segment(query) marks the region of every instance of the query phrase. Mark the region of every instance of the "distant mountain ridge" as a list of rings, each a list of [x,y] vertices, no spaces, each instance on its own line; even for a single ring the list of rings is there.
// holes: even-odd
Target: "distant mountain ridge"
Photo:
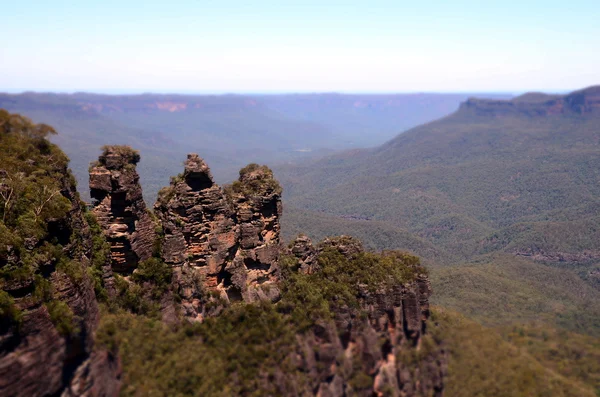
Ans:
[[[510,114],[523,114],[531,116],[538,115],[540,116],[554,114],[567,114],[571,113],[580,114],[586,114],[600,111],[600,86],[594,86],[564,95],[551,95],[540,93],[527,93],[510,100],[495,100],[471,98],[460,105],[460,110],[465,111],[472,111],[478,114],[483,114],[499,116]]]
[[[591,87],[567,95],[551,96],[528,94],[508,101],[469,99],[454,114],[407,131],[375,149],[345,152],[300,166],[279,167],[276,171],[282,180],[289,204],[302,210],[316,210],[339,216],[349,216],[387,222],[397,227],[406,229],[463,258],[471,256],[477,252],[488,252],[489,242],[497,231],[509,228],[512,232],[504,232],[502,247],[508,247],[515,252],[543,253],[544,257],[571,257],[582,249],[592,253],[599,247],[593,238],[585,239],[583,235],[564,252],[559,246],[550,247],[548,238],[539,240],[541,231],[556,233],[573,227],[573,222],[594,222],[600,189],[600,177],[596,171],[600,165],[600,87]],[[515,226],[528,221],[528,226]],[[591,230],[588,225],[581,229]]]
[[[572,331],[600,335],[600,215],[600,112],[598,106],[598,86],[564,95],[527,94],[509,101],[470,99],[451,115],[408,130],[377,148],[350,150],[298,165],[276,166],[274,170],[284,188],[284,202],[294,209],[283,216],[284,232],[302,230],[310,236],[322,237],[333,231],[363,238],[371,246],[385,249],[406,248],[425,258],[432,269],[433,303],[456,310],[487,325],[495,326],[512,322],[537,320]]]
[[[170,176],[177,173],[181,165],[179,159],[191,151],[198,152],[212,164],[216,181],[227,182],[236,178],[237,170],[248,163],[258,161],[270,164],[292,161],[303,161],[307,158],[355,147],[377,145],[406,129],[443,116],[457,109],[460,102],[466,100],[469,94],[404,94],[376,95],[316,94],[278,95],[179,95],[171,94],[111,95],[83,93],[66,94],[25,92],[21,94],[0,94],[0,107],[54,126],[60,133],[55,139],[71,159],[80,187],[87,183],[86,169],[89,163],[97,158],[100,146],[107,144],[124,144],[139,148],[143,158],[139,168],[147,201],[153,202],[160,187],[167,184]],[[89,194],[85,191],[80,191],[84,198]],[[504,96],[489,94],[496,98]]]

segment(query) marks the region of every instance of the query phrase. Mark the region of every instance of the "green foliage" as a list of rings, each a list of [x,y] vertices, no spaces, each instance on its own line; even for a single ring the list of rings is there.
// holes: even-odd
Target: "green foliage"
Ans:
[[[90,229],[92,241],[92,249],[91,266],[87,269],[94,283],[95,294],[97,299],[102,302],[106,302],[108,298],[103,279],[103,267],[110,264],[110,256],[111,250],[110,245],[106,240],[101,228],[96,219],[93,213],[87,211],[84,215]]]
[[[115,301],[113,305],[116,308],[122,308],[133,313],[138,314],[146,315],[154,318],[158,316],[160,307],[159,303],[154,300],[154,296],[158,297],[154,288],[151,288],[150,284],[145,288],[141,285],[131,281],[126,280],[125,278],[117,274],[114,275],[115,280],[116,294]]]
[[[259,165],[255,163],[251,163],[239,171],[239,179],[230,185],[225,186],[224,190],[227,195],[230,196],[237,194],[241,194],[245,196],[249,196],[269,194],[276,194],[280,195],[282,192],[282,188],[278,181],[274,178],[272,169],[265,165]]]
[[[125,371],[125,385],[121,394],[128,396],[163,395],[197,396],[202,395],[218,396],[235,395],[277,395],[277,389],[270,375],[278,371],[291,371],[293,367],[286,358],[295,340],[283,316],[270,305],[261,306],[238,304],[227,309],[218,317],[197,325],[187,325],[179,329],[173,330],[158,321],[125,313],[103,315],[96,341],[112,350],[118,349]]]
[[[0,290],[0,319],[2,324],[15,324],[19,326],[22,320],[23,313],[15,304],[14,300],[7,292]]]
[[[445,384],[447,394],[454,397],[523,396],[543,396],[552,397],[580,396],[595,397],[594,388],[574,377],[565,377],[566,369],[561,372],[556,372],[544,361],[539,361],[527,351],[503,340],[501,336],[493,330],[482,326],[460,315],[441,308],[434,308],[432,319],[438,326],[430,328],[436,339],[443,340],[449,354],[448,378]],[[574,370],[576,372],[591,368],[584,365]]]
[[[11,114],[4,109],[0,109],[0,131],[6,134],[11,133],[17,133],[33,140],[41,140],[46,138],[50,135],[55,135],[56,131],[48,125],[43,123],[35,124],[28,118],[17,114]]]
[[[431,278],[434,294],[431,299],[435,304],[458,311],[486,325],[495,326],[520,322],[543,321],[553,326],[558,326],[568,330],[600,336],[600,291],[587,283],[570,270],[539,264],[532,261],[504,254],[482,258],[480,263],[456,265],[431,269]]]
[[[296,272],[289,268],[295,264],[293,258],[283,258],[281,262],[282,270],[285,280],[282,285],[282,298],[279,304],[282,311],[289,312],[292,320],[300,329],[307,329],[317,321],[331,319],[337,308],[350,308],[357,310],[359,306],[359,295],[365,291],[385,293],[395,286],[412,281],[419,273],[426,273],[425,269],[421,267],[418,258],[403,252],[385,252],[381,254],[362,252],[349,259],[333,248],[326,248],[318,255],[318,260],[321,270],[312,274],[304,274]]]
[[[48,142],[45,138],[48,134],[56,132],[47,126],[34,124],[28,119],[18,115],[11,115],[4,111],[0,116],[0,145],[3,155],[0,161],[0,218],[7,227],[18,227],[20,236],[25,237],[38,237],[44,234],[47,220],[64,216],[70,207],[70,203],[61,194],[61,187],[59,183],[65,173],[68,160],[58,147]]]
[[[596,171],[600,165],[597,145],[599,116],[595,113],[584,116],[561,115],[543,116],[505,115],[501,117],[477,115],[462,111],[404,133],[377,149],[341,154],[298,166],[281,167],[276,171],[286,190],[286,204],[304,211],[313,211],[315,227],[309,226],[308,231],[319,228],[321,213],[345,218],[337,221],[337,232],[351,235],[357,222],[347,223],[347,218],[371,222],[386,223],[384,227],[405,230],[430,243],[450,258],[444,262],[461,262],[483,253],[499,250],[541,253],[555,262],[580,260],[582,251],[598,251],[600,180]],[[385,234],[381,236],[374,244],[386,245]],[[311,219],[299,220],[305,225],[311,223]]]
[[[127,279],[117,274],[114,275],[117,296],[114,301],[108,302],[110,307],[114,310],[120,308],[127,310],[133,313],[146,315],[152,317],[158,317],[160,313],[160,303],[164,295],[170,293],[171,281],[173,272],[171,266],[167,264],[161,259],[157,257],[160,253],[160,240],[158,248],[155,247],[155,254],[157,255],[139,263],[137,268]],[[173,300],[178,297],[174,293]]]
[[[77,323],[77,319],[70,308],[65,302],[58,300],[53,300],[45,304],[52,322],[59,333],[64,336],[72,336],[80,332]]]
[[[543,324],[512,325],[499,330],[506,341],[518,347],[532,356],[545,367],[566,378],[573,379],[590,386],[596,393],[600,392],[600,339],[555,328]]]
[[[153,257],[145,261],[140,262],[131,277],[132,281],[139,283],[150,282],[159,293],[166,291],[170,286],[172,275],[172,267],[158,258]]]
[[[49,280],[38,274],[34,275],[34,290],[32,296],[33,300],[37,303],[41,303],[48,302],[53,299],[53,288],[51,283]]]
[[[73,283],[81,283],[84,278],[84,268],[81,263],[72,260],[63,255],[59,260],[56,266],[56,270],[61,272],[65,274],[70,278]]]
[[[314,325],[330,321],[337,309],[348,309],[358,316],[366,315],[359,305],[360,295],[370,290],[384,293],[398,283],[409,282],[425,270],[420,267],[418,258],[401,252],[387,252],[382,254],[360,253],[348,259],[332,247],[319,254],[319,261],[322,271],[309,275],[297,273],[295,266],[296,258],[284,256],[281,261],[283,276],[281,300],[275,304],[265,303],[255,304],[237,303],[226,308],[218,317],[208,318],[201,324],[189,324],[173,328],[152,319],[157,308],[148,307],[148,289],[167,285],[171,276],[169,267],[157,259],[142,262],[129,281],[116,276],[120,307],[125,309],[103,314],[96,341],[113,351],[118,351],[123,363],[125,374],[124,395],[283,395],[293,389],[293,385],[307,381],[292,360],[296,355],[296,336],[311,330]],[[363,373],[359,362],[349,378],[358,389],[372,384],[371,376]],[[135,315],[130,312],[147,315]]]
[[[110,154],[114,154],[120,156],[123,160],[122,166],[126,167],[128,165],[133,166],[137,164],[140,160],[140,155],[138,151],[127,145],[106,145],[101,147],[102,153],[99,157],[99,161],[101,165],[106,165],[107,156]]]
[[[57,146],[50,143],[46,138],[57,131],[44,124],[35,124],[25,117],[0,110],[0,196],[0,285],[7,283],[18,283],[32,289],[31,293],[19,299],[30,305],[45,304],[51,319],[60,335],[73,335],[79,332],[76,319],[67,304],[53,298],[53,285],[44,273],[53,268],[69,277],[74,284],[83,281],[84,271],[82,265],[65,254],[57,236],[49,234],[48,230],[52,223],[64,220],[72,207],[70,200],[63,195],[64,186],[73,181],[67,169],[68,159]],[[22,315],[12,297],[1,290],[0,301],[2,316],[18,323]]]

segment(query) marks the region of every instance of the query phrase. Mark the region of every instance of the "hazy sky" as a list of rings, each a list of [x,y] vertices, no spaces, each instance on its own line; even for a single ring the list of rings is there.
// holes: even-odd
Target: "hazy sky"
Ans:
[[[348,92],[481,91],[568,90],[600,83],[600,0],[541,0],[465,1],[461,0],[329,1],[221,1],[41,0],[0,0],[0,91],[39,90],[125,92],[235,92],[334,91]]]

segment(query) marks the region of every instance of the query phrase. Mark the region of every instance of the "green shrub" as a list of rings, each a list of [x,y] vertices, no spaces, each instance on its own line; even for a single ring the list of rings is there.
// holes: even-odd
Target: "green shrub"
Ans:
[[[139,162],[141,158],[139,152],[135,150],[129,146],[125,145],[106,145],[101,148],[103,152],[99,157],[99,160],[102,165],[106,165],[106,158],[110,153],[114,153],[122,157],[124,162],[122,165],[124,167],[128,164],[135,166]]]
[[[172,274],[172,268],[167,264],[158,258],[152,257],[150,259],[140,262],[131,277],[133,281],[140,283],[149,282],[153,284],[153,286],[159,290],[163,291],[167,290],[171,282]]]
[[[16,324],[17,326],[21,324],[23,314],[21,310],[16,306],[14,300],[7,292],[0,290],[0,319],[3,324]]]
[[[154,300],[155,296],[161,297],[156,293],[154,287],[149,290],[138,284],[132,281],[128,281],[118,274],[115,274],[116,297],[113,306],[116,308],[121,308],[136,314],[147,315],[154,318],[158,316],[160,307],[158,302]]]
[[[45,304],[51,320],[59,333],[64,336],[72,336],[80,332],[79,328],[76,322],[76,318],[70,308],[65,302],[58,300],[53,300]]]
[[[359,295],[364,288],[371,292],[385,292],[394,287],[414,280],[417,274],[424,273],[425,269],[421,267],[418,257],[403,252],[389,251],[379,254],[367,252],[361,252],[349,259],[333,247],[327,247],[317,256],[321,271],[311,274],[301,274],[289,268],[295,265],[295,259],[283,256],[281,263],[284,280],[282,284],[282,298],[279,306],[282,311],[290,313],[292,319],[297,326],[302,329],[312,326],[318,319],[330,319],[337,308],[346,307],[356,310],[359,308]]]
[[[224,190],[227,196],[231,199],[233,195],[240,194],[247,196],[270,194],[282,194],[282,188],[278,181],[274,178],[272,170],[268,166],[252,163],[240,170],[238,180],[233,182],[231,185],[225,186]]]
[[[53,288],[51,283],[49,280],[38,274],[34,275],[34,286],[33,297],[34,301],[40,303],[47,302],[51,300],[53,296]]]
[[[85,219],[89,226],[92,240],[91,263],[92,267],[88,268],[88,272],[94,283],[94,288],[97,299],[102,302],[107,302],[108,296],[104,285],[103,274],[103,267],[110,264],[110,260],[111,248],[104,235],[101,228],[92,212],[86,211],[85,214]]]
[[[207,319],[203,324],[186,325],[175,330],[157,320],[122,312],[104,315],[97,333],[97,343],[113,351],[118,350],[124,368],[126,381],[122,391],[123,396],[162,395],[177,395],[181,396],[204,395],[208,396],[229,395],[281,395],[271,377],[274,370],[294,374],[294,367],[287,357],[295,343],[293,331],[283,315],[276,311],[272,305],[251,305],[240,303],[227,308],[219,317]]]

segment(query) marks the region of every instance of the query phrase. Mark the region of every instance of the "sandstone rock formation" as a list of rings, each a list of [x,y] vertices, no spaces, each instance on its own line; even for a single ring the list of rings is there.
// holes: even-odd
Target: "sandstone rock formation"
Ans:
[[[99,321],[99,312],[92,281],[86,269],[90,266],[92,245],[89,227],[84,220],[79,198],[75,190],[74,181],[65,165],[60,171],[63,176],[60,194],[67,199],[70,207],[65,216],[49,221],[47,225],[48,232],[47,239],[33,239],[24,251],[14,252],[7,256],[6,264],[0,259],[0,265],[5,268],[24,267],[23,259],[56,242],[62,247],[62,253],[52,253],[35,276],[22,280],[3,280],[2,289],[11,296],[16,307],[23,315],[20,325],[1,323],[0,328],[0,396],[9,396],[117,396],[120,388],[120,364],[118,358],[94,345],[93,337]],[[65,313],[52,309],[66,304],[65,308],[73,314],[73,330],[68,335],[60,331],[56,321],[67,321]],[[57,269],[57,255],[63,255],[71,261],[71,275]]]
[[[136,267],[139,261],[145,260],[151,257],[155,238],[155,226],[144,202],[137,172],[135,167],[139,159],[139,154],[127,146],[105,146],[103,153],[96,162],[90,168],[90,194],[94,202],[93,212],[102,228],[107,239],[111,246],[112,267],[115,272],[128,274],[132,272]]]
[[[269,168],[252,165],[240,172],[240,179],[225,191],[214,182],[208,166],[197,154],[190,154],[186,160],[183,174],[173,178],[169,187],[162,189],[154,208],[163,228],[162,256],[165,262],[173,266],[177,292],[181,298],[185,317],[200,319],[207,314],[204,303],[209,295],[227,301],[267,299],[274,299],[278,293],[273,283],[276,278],[279,247],[279,217],[281,213],[280,189]]]
[[[161,191],[154,209],[160,222],[155,225],[144,204],[135,167],[140,155],[128,147],[106,146],[100,160],[90,168],[90,188],[98,225],[83,211],[64,154],[62,159],[48,142],[36,141],[42,149],[36,160],[28,159],[16,167],[20,173],[27,163],[32,188],[43,184],[41,201],[35,196],[21,203],[26,212],[5,223],[6,208],[0,226],[0,287],[0,396],[118,396],[122,369],[117,354],[119,342],[110,341],[111,329],[103,329],[103,340],[111,349],[94,342],[99,320],[98,296],[113,306],[138,313],[134,302],[153,299],[151,316],[160,313],[164,321],[178,321],[181,315],[193,321],[216,315],[230,302],[280,302],[273,305],[237,305],[242,326],[246,309],[273,314],[267,322],[285,336],[284,346],[276,346],[286,357],[282,365],[268,365],[264,372],[265,390],[277,390],[279,395],[355,396],[443,396],[446,358],[442,346],[428,334],[430,284],[416,257],[393,251],[378,256],[363,251],[362,243],[348,236],[326,239],[315,248],[309,238],[301,235],[285,251],[280,245],[281,188],[268,167],[252,164],[241,170],[239,180],[224,189],[215,184],[208,167],[196,154],[188,155],[183,172]],[[48,213],[43,216],[43,206],[56,196]],[[280,268],[280,253],[286,253],[284,273]],[[12,188],[0,178],[2,193]],[[378,270],[376,278],[359,270]],[[319,291],[329,291],[318,300],[305,299],[319,295]],[[113,270],[131,277],[113,278]],[[388,276],[398,268],[403,273]],[[240,374],[227,372],[232,379]],[[199,343],[211,343],[199,337]]]
[[[292,255],[297,258],[298,266],[299,271],[305,274],[311,274],[319,270],[317,258],[318,253],[309,237],[305,235],[300,235],[291,243],[288,252]]]
[[[350,308],[340,308],[334,315],[333,321],[324,323],[298,338],[301,359],[299,370],[310,373],[311,388],[317,396],[334,396],[339,397],[348,395],[371,396],[443,396],[444,380],[447,368],[446,355],[443,349],[432,342],[426,328],[429,312],[430,283],[426,275],[418,274],[415,280],[404,285],[394,286],[391,292],[363,290],[360,308],[367,313],[367,317],[359,316]],[[359,241],[347,236],[323,240],[319,247],[320,251],[333,248],[349,258],[363,251]],[[304,235],[291,243],[291,250],[301,263],[306,261],[306,253],[316,251]],[[357,372],[368,375],[357,379]],[[402,356],[409,358],[401,361]]]
[[[280,218],[282,214],[281,193],[281,188],[268,167],[252,164],[240,170],[240,178],[227,188],[226,193],[233,206],[239,226],[239,235],[237,251],[234,260],[234,268],[243,270],[237,272],[237,276],[246,287],[241,289],[244,300],[253,301],[267,299],[271,300],[276,299],[278,293],[274,284],[278,279],[278,263],[280,248]]]

